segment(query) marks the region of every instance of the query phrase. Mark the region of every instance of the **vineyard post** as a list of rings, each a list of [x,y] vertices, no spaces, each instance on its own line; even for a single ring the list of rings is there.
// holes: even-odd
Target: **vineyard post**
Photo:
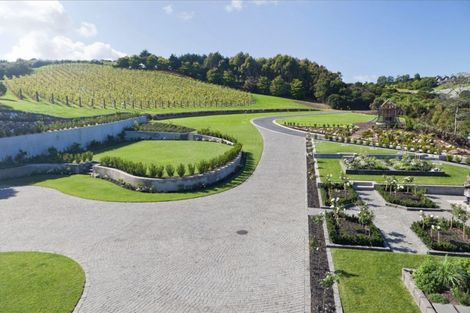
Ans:
[[[39,94],[36,90],[35,95],[36,102],[39,102]]]

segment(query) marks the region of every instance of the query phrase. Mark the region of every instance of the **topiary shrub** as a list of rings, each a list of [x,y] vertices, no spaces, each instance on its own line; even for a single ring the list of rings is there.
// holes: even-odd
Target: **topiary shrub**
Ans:
[[[185,168],[184,164],[181,163],[177,166],[176,170],[177,174],[179,177],[183,177],[184,176],[186,172],[186,168]]]
[[[195,174],[195,171],[196,169],[194,164],[188,164],[187,166],[189,175],[191,176]]]
[[[175,173],[175,169],[173,165],[169,164],[167,165],[166,165],[165,169],[168,176],[169,177],[173,177],[174,173]]]

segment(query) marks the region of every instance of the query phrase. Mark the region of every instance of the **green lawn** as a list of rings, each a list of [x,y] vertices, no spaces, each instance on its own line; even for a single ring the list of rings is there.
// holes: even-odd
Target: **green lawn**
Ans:
[[[430,177],[416,176],[414,182],[415,184],[444,185],[462,185],[465,181],[470,169],[459,166],[444,163],[440,163],[440,166],[443,171],[449,175],[444,177]],[[340,181],[340,178],[342,171],[340,163],[340,159],[317,159],[320,173],[321,180],[324,181],[327,174],[332,174],[335,181]],[[381,175],[347,175],[352,180],[369,181],[384,182],[384,177]],[[401,180],[405,176],[396,176]]]
[[[343,307],[345,313],[419,313],[419,310],[411,296],[401,280],[401,268],[417,268],[427,257],[437,258],[441,257],[435,256],[371,251],[363,251],[347,249],[332,249],[332,254],[336,272],[338,273],[340,278],[339,287],[341,300]]]
[[[362,154],[360,153],[373,154],[397,154],[399,151],[391,149],[377,148],[364,146],[338,143],[322,141],[315,141],[315,145],[317,153],[323,153],[327,154],[336,153],[357,153]]]
[[[122,143],[105,149],[94,155],[94,159],[98,161],[105,156],[118,157],[135,162],[141,162],[145,164],[158,164],[162,165],[171,164],[176,167],[179,163],[186,164],[194,164],[202,160],[208,160],[218,156],[229,150],[231,146],[223,144],[211,142],[194,141],[174,140],[154,141],[156,140],[145,140],[132,143]]]
[[[285,122],[294,122],[303,125],[311,125],[316,124],[320,125],[327,124],[333,124],[350,125],[354,123],[367,122],[375,118],[377,116],[366,114],[348,112],[350,113],[332,112],[326,113],[320,113],[316,115],[313,115],[301,117],[294,117],[282,119],[277,120],[278,123],[282,124]]]
[[[0,312],[11,313],[68,313],[72,312],[82,293],[85,280],[85,276],[83,271],[79,264],[72,260],[64,256],[49,253],[27,252],[2,252],[0,255]]]
[[[20,100],[13,95],[9,90],[5,95],[0,97],[0,108],[12,109],[29,112],[38,113],[61,117],[75,117],[99,115],[120,112],[125,110],[119,109],[117,110],[110,108],[105,109],[101,108],[81,107],[75,106],[67,106],[63,104],[53,104],[43,101],[37,102],[30,99],[26,99]],[[311,105],[306,102],[300,103],[290,99],[276,97],[257,94],[253,94],[256,103],[243,106],[236,106],[230,107],[216,106],[198,107],[194,108],[190,107],[184,108],[183,107],[171,108],[150,109],[138,110],[126,109],[125,112],[160,113],[186,112],[191,111],[215,111],[226,110],[249,109],[280,109],[303,108],[315,108],[318,106],[313,103]]]
[[[26,178],[11,180],[3,183],[7,185],[17,185],[34,184],[38,186],[49,187],[70,195],[88,199],[107,201],[128,202],[154,202],[179,200],[210,195],[230,189],[244,182],[252,173],[255,169],[261,157],[263,149],[263,142],[262,137],[254,125],[251,124],[250,120],[257,117],[282,115],[299,114],[297,111],[290,113],[277,113],[243,114],[208,116],[168,120],[172,123],[198,129],[209,127],[214,130],[218,130],[224,133],[232,135],[238,139],[243,145],[243,149],[247,154],[247,163],[243,170],[235,177],[229,181],[225,182],[202,191],[190,192],[164,193],[145,193],[128,190],[120,187],[110,182],[100,179],[93,178],[88,175],[76,175],[65,177],[37,176]]]

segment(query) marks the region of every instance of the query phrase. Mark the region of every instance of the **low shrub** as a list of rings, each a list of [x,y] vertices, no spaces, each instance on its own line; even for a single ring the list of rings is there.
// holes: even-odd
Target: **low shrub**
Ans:
[[[183,126],[171,124],[169,123],[155,122],[151,122],[151,123],[138,124],[133,126],[132,130],[151,132],[167,132],[188,133],[194,131],[195,131],[195,129]]]
[[[321,195],[325,206],[331,206],[333,198],[338,198],[337,204],[342,205],[353,204],[359,199],[357,194],[352,185],[347,186],[345,193],[343,184],[339,183],[334,183],[330,186],[322,185],[320,189]]]
[[[175,173],[175,169],[173,165],[169,164],[165,166],[165,170],[168,176],[169,177],[173,177],[174,173]]]
[[[435,293],[434,294],[430,294],[427,296],[430,301],[434,303],[447,304],[449,303],[449,301],[444,295]]]
[[[188,172],[190,176],[194,175],[195,173],[195,171],[196,169],[194,164],[191,163],[187,165],[188,169]]]
[[[177,174],[179,177],[183,177],[185,175],[186,171],[185,165],[181,163],[177,166],[176,170]]]

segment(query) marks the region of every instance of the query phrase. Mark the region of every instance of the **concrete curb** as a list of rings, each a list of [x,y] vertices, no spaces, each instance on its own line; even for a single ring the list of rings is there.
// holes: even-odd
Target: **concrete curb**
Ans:
[[[422,291],[418,288],[416,286],[413,279],[412,274],[412,270],[404,268],[402,271],[401,277],[404,284],[422,313],[437,313],[433,306]]]

